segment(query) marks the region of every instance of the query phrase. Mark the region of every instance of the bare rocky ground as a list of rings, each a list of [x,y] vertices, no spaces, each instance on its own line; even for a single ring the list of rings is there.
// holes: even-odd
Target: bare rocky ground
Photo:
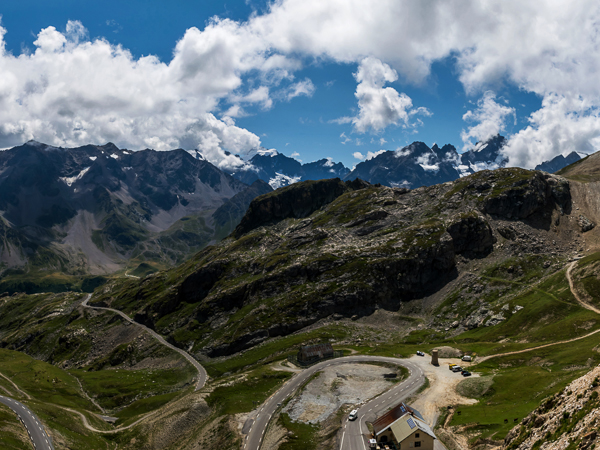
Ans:
[[[340,366],[326,368],[302,390],[300,394],[295,397],[283,408],[283,412],[288,414],[292,420],[311,424],[322,423],[339,409],[343,404],[359,404],[385,391],[394,384],[383,378],[383,374],[391,372],[389,368],[368,364],[345,364]]]

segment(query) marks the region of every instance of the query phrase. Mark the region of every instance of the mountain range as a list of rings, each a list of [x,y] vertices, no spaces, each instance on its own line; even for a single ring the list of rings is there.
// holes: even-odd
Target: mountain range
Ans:
[[[122,268],[128,263],[150,261],[158,263],[157,267],[171,266],[233,230],[254,197],[272,190],[266,183],[259,181],[249,186],[221,171],[207,161],[195,159],[182,149],[165,152],[146,150],[133,152],[121,149],[110,143],[102,146],[89,145],[71,149],[54,147],[32,141],[0,153],[0,261],[5,267],[32,266],[73,273],[108,273]]]
[[[497,135],[486,142],[478,144],[471,150],[461,154],[451,145],[429,147],[421,142],[415,142],[399,150],[387,151],[359,164],[351,170],[329,158],[305,164],[272,150],[260,149],[241,169],[227,173],[210,163],[197,151],[174,150],[161,152],[152,150],[131,151],[117,148],[114,144],[88,145],[76,148],[59,148],[32,141],[0,153],[0,268],[4,275],[23,275],[19,270],[37,268],[76,275],[111,273],[126,268],[139,275],[180,263],[199,250],[228,236],[239,223],[254,197],[300,181],[338,178],[347,181],[361,179],[369,183],[395,187],[414,188],[452,181],[481,170],[503,167],[507,162],[501,151],[506,139]],[[564,158],[560,156],[542,165],[540,169],[553,172],[581,158],[576,152]]]
[[[435,143],[431,148],[422,142],[416,142],[397,150],[380,152],[374,157],[360,163],[350,170],[340,163],[335,163],[329,158],[305,164],[272,150],[261,150],[240,169],[228,172],[235,178],[248,184],[258,179],[265,181],[274,189],[301,181],[338,177],[343,180],[353,180],[359,178],[372,184],[380,184],[391,187],[417,188],[455,180],[481,170],[506,167],[508,159],[501,151],[507,140],[502,136],[497,135],[485,141],[478,143],[470,150],[461,154],[450,143],[440,147]],[[560,155],[552,160],[541,164],[535,169],[553,173],[582,158],[578,153],[574,152],[566,157]]]

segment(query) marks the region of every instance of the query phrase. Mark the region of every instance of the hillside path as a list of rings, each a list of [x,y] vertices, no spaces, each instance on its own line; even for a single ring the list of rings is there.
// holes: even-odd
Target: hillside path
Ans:
[[[161,336],[153,330],[137,322],[136,322],[124,313],[118,310],[112,308],[92,306],[88,305],[88,303],[92,296],[92,294],[88,294],[88,295],[82,304],[83,307],[98,310],[109,311],[117,314],[130,323],[141,328],[154,337],[160,343],[183,356],[188,362],[194,366],[198,373],[198,377],[196,385],[196,391],[204,387],[207,379],[207,373],[203,366],[194,358],[184,350],[177,347],[169,343]]]
[[[524,353],[548,347],[556,345],[564,344],[584,339],[600,332],[600,328],[594,331],[585,335],[567,340],[551,343],[526,349],[517,351],[486,356],[477,359],[477,363],[482,362],[495,357],[501,356],[505,356]],[[598,314],[600,314],[600,310],[586,302],[580,297],[576,290],[570,273],[577,263],[577,260],[570,264],[566,272],[566,276],[572,293],[575,298],[581,306]]]
[[[575,289],[573,280],[571,274],[573,268],[574,268],[578,261],[576,260],[571,263],[568,268],[566,274],[570,289],[575,299],[579,302],[581,306],[598,314],[600,314],[600,310],[597,308],[591,305],[580,297],[579,293]]]

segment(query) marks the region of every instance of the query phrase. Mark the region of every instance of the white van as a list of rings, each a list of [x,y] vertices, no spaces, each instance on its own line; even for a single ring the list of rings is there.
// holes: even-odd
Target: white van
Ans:
[[[462,361],[464,361],[468,362],[472,361],[472,360],[471,356],[467,355],[466,355],[462,357]]]
[[[348,418],[352,421],[356,419],[357,417],[357,410],[352,410],[350,413]]]

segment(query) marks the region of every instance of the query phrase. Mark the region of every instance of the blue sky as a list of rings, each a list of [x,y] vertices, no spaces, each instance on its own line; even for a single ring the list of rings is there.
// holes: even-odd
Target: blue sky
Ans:
[[[458,2],[397,2],[281,0],[271,7],[268,1],[110,1],[98,2],[63,0],[48,2],[26,0],[4,3],[0,8],[5,35],[4,74],[8,73],[5,99],[12,97],[7,118],[0,117],[0,148],[31,138],[63,146],[111,140],[129,148],[198,148],[222,168],[240,164],[224,155],[223,149],[249,157],[257,143],[308,162],[328,156],[350,167],[379,149],[393,150],[417,140],[433,145],[451,143],[461,150],[498,132],[510,138],[507,153],[515,165],[530,166],[557,154],[597,149],[600,130],[598,89],[590,82],[597,74],[597,4],[583,1],[569,14],[557,14],[550,2]],[[530,26],[533,19],[559,32],[552,33]],[[149,54],[159,58],[144,65]],[[119,54],[119,46],[131,54]]]

